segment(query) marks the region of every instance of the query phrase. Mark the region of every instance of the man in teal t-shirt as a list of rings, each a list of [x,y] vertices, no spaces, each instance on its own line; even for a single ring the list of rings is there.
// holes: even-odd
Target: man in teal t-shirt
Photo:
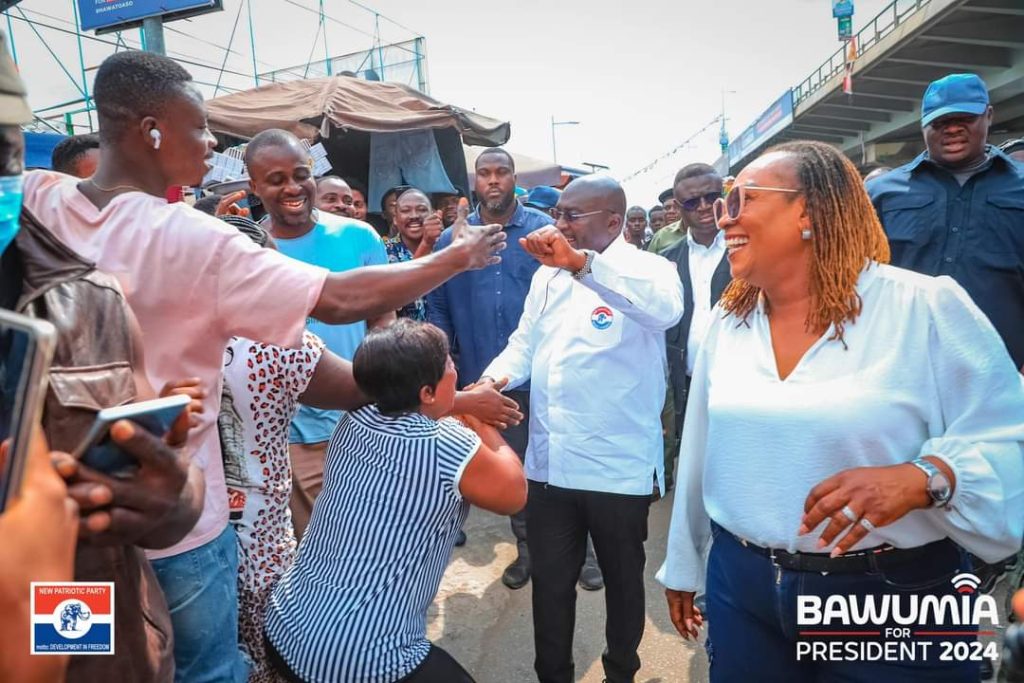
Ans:
[[[280,130],[269,130],[257,135],[246,148],[246,161],[253,193],[259,197],[267,212],[265,226],[273,237],[279,250],[287,256],[337,272],[389,262],[380,236],[367,223],[315,210],[316,186],[309,154],[293,134]],[[314,501],[321,488],[327,444],[342,413],[301,406],[291,425],[289,446],[293,475],[291,510],[297,538],[301,535],[308,523]],[[321,338],[329,350],[348,360],[352,359],[368,328],[387,325],[396,319],[393,312],[375,319],[340,325],[329,325],[313,319],[308,319],[307,328]]]

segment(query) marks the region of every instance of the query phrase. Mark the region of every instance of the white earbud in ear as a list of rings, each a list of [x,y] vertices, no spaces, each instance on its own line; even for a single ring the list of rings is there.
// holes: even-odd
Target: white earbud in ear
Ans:
[[[150,131],[150,135],[153,140],[154,149],[159,149],[161,145],[161,134],[159,130],[154,128]]]

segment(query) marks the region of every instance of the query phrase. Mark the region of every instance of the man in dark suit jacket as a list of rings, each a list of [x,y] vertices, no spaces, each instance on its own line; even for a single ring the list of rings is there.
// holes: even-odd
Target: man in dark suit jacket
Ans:
[[[678,171],[674,185],[674,197],[682,212],[682,222],[687,230],[687,237],[659,254],[676,264],[683,285],[686,304],[685,312],[679,323],[665,332],[669,372],[669,385],[674,406],[674,441],[666,451],[666,481],[671,481],[673,471],[672,462],[677,452],[685,411],[689,380],[697,348],[710,321],[711,311],[732,279],[723,237],[715,224],[712,207],[714,200],[722,195],[723,179],[711,166],[704,164],[691,164]]]

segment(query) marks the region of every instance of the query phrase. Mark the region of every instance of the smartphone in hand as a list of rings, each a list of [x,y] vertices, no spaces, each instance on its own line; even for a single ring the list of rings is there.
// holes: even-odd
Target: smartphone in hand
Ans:
[[[29,453],[32,429],[39,422],[48,384],[48,373],[56,340],[56,330],[50,323],[0,309],[0,513],[19,492],[25,463]]]
[[[87,435],[72,455],[90,468],[111,476],[122,477],[132,476],[139,466],[134,457],[116,444],[109,436],[109,428],[118,420],[128,420],[137,424],[155,436],[162,438],[169,432],[174,423],[189,406],[191,399],[185,395],[174,395],[166,397],[110,408],[99,411]]]

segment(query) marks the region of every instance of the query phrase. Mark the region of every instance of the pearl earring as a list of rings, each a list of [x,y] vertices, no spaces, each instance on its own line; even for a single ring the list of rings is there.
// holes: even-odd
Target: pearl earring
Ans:
[[[803,229],[801,232],[801,238],[806,241],[812,239],[812,229]]]

